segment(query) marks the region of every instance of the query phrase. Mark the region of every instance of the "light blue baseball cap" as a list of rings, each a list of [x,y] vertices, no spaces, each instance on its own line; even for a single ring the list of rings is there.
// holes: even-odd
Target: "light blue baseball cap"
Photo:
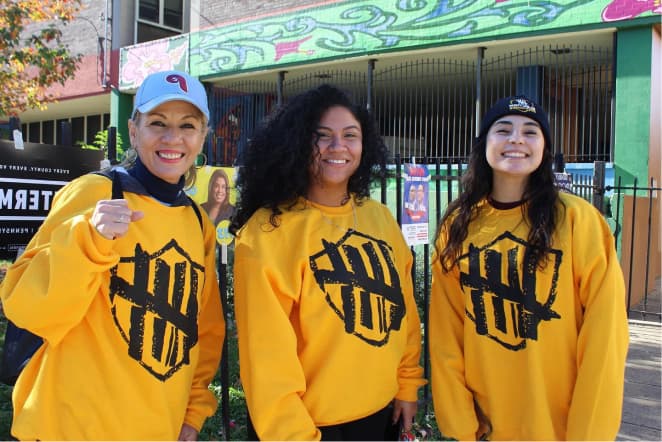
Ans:
[[[152,73],[146,77],[139,88],[135,97],[132,118],[135,117],[136,112],[146,113],[166,102],[179,100],[189,102],[198,108],[205,116],[208,123],[210,119],[207,96],[204,87],[200,81],[184,72],[171,70]]]

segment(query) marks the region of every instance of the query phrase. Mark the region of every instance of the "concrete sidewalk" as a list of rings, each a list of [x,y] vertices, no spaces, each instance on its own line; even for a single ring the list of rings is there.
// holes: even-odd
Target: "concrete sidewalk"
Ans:
[[[661,322],[630,320],[630,343],[627,361],[625,378],[623,411],[621,427],[618,436],[618,440],[635,440],[658,441],[662,440],[662,327]]]

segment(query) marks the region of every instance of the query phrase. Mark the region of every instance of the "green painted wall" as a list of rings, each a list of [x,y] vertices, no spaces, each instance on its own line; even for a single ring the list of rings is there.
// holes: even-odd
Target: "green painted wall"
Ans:
[[[128,129],[128,121],[131,115],[133,104],[133,95],[125,94],[120,93],[118,90],[114,89],[111,92],[111,126],[116,126],[118,137],[122,139],[124,149],[129,149],[130,143]]]
[[[639,185],[645,186],[648,176],[650,121],[652,42],[651,27],[619,30],[617,35],[616,85],[615,104],[615,145],[614,159],[616,176],[623,176],[623,184],[631,184],[635,176],[639,179]]]

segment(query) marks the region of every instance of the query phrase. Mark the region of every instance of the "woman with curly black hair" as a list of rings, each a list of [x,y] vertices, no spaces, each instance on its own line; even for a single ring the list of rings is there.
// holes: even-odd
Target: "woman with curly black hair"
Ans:
[[[437,234],[430,311],[430,335],[432,388],[436,417],[443,435],[459,440],[479,439],[508,440],[614,440],[619,429],[628,338],[623,278],[610,229],[600,213],[582,198],[558,192],[554,184],[552,148],[547,115],[539,105],[522,95],[501,99],[484,115],[478,139],[472,150],[468,169],[462,179],[462,192],[443,215]]]
[[[383,174],[387,152],[371,114],[353,103],[343,91],[327,84],[297,95],[267,119],[250,140],[237,181],[239,197],[231,227],[236,236],[234,275],[236,320],[238,332],[241,375],[251,421],[260,440],[383,440],[388,426],[401,419],[405,430],[409,430],[416,411],[417,388],[425,383],[419,361],[421,346],[420,324],[413,295],[411,275],[412,256],[389,209],[370,198],[371,181]]]

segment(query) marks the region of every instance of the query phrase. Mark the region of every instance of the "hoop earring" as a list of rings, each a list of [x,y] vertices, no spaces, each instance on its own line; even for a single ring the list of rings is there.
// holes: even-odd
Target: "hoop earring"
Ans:
[[[207,164],[207,157],[205,153],[204,152],[200,152],[197,156],[195,162],[196,167],[198,168],[202,168],[206,166]]]
[[[124,153],[123,157],[120,160],[119,159],[120,163],[125,163],[129,165],[133,165],[136,161],[138,154],[137,149],[133,146],[129,146],[129,147]]]

